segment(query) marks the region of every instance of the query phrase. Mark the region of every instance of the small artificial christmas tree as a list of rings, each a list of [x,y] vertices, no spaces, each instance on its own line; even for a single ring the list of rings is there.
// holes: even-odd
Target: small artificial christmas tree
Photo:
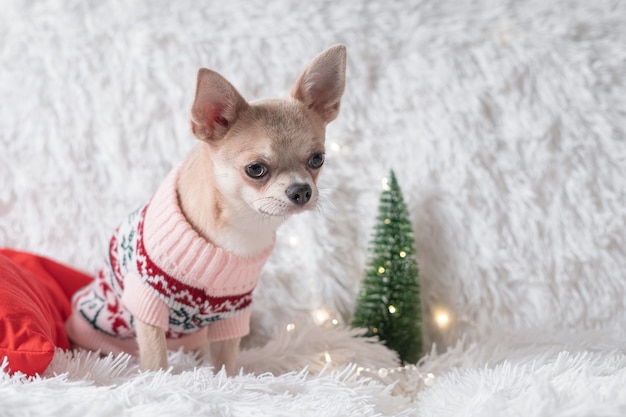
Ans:
[[[352,327],[358,327],[367,329],[365,336],[377,336],[390,348],[397,352],[403,364],[415,364],[422,353],[421,311],[418,276],[418,266],[415,257],[413,234],[405,202],[393,171],[391,171],[389,180],[384,183],[379,205],[379,211],[370,250],[371,258],[367,267],[352,322]]]

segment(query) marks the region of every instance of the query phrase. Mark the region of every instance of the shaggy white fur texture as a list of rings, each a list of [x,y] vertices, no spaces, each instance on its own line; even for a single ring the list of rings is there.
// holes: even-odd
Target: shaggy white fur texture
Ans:
[[[224,74],[248,99],[285,95],[306,62],[329,44],[346,43],[349,56],[346,92],[340,116],[329,128],[327,162],[321,180],[323,200],[318,211],[293,218],[282,228],[276,250],[265,269],[256,293],[252,335],[240,360],[245,372],[231,380],[197,365],[193,356],[172,352],[172,372],[139,375],[132,359],[59,354],[42,379],[30,380],[0,374],[0,415],[173,415],[343,415],[621,416],[626,414],[626,93],[626,3],[614,0],[578,1],[305,1],[299,0],[204,2],[190,0],[141,2],[76,0],[3,1],[0,14],[0,245],[41,253],[91,272],[99,267],[111,231],[128,212],[142,204],[193,144],[188,121],[197,68],[205,66]],[[437,344],[419,370],[436,376],[430,387],[412,370],[382,376],[358,368],[390,370],[397,366],[393,354],[341,327],[349,321],[364,267],[383,177],[394,168],[411,213],[419,264],[427,345]],[[339,321],[340,327],[328,329],[310,324],[317,310]],[[443,330],[433,321],[438,311],[447,311],[452,322]],[[297,323],[294,332],[284,330],[289,323]]]

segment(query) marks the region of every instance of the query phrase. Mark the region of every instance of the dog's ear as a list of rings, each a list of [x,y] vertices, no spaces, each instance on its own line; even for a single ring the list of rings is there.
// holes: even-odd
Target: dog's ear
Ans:
[[[322,52],[312,60],[300,75],[291,91],[291,96],[300,101],[319,115],[325,123],[329,123],[336,118],[339,112],[341,98],[344,91],[345,83],[346,57],[346,49],[344,45],[335,45]]]
[[[217,73],[209,69],[201,68],[198,73],[196,93],[191,112],[191,126],[194,134],[198,139],[209,141],[221,139],[236,120],[240,111],[246,107],[247,103],[237,91],[227,80]]]

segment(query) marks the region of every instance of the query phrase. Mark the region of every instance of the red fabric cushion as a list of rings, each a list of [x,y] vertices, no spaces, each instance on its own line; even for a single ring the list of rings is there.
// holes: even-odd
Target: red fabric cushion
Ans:
[[[69,344],[64,324],[71,311],[71,297],[73,293],[90,282],[91,277],[72,268],[37,255],[0,248],[0,359],[7,356],[10,374],[20,371],[28,375],[40,374],[46,369],[53,357],[56,346],[67,350]]]

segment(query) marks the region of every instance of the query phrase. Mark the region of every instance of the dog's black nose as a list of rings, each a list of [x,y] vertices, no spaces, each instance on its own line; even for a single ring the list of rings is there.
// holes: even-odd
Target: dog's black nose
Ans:
[[[300,184],[294,184],[290,186],[286,189],[286,193],[290,200],[297,205],[302,206],[307,203],[310,199],[312,195],[312,190],[310,185],[305,183]]]

